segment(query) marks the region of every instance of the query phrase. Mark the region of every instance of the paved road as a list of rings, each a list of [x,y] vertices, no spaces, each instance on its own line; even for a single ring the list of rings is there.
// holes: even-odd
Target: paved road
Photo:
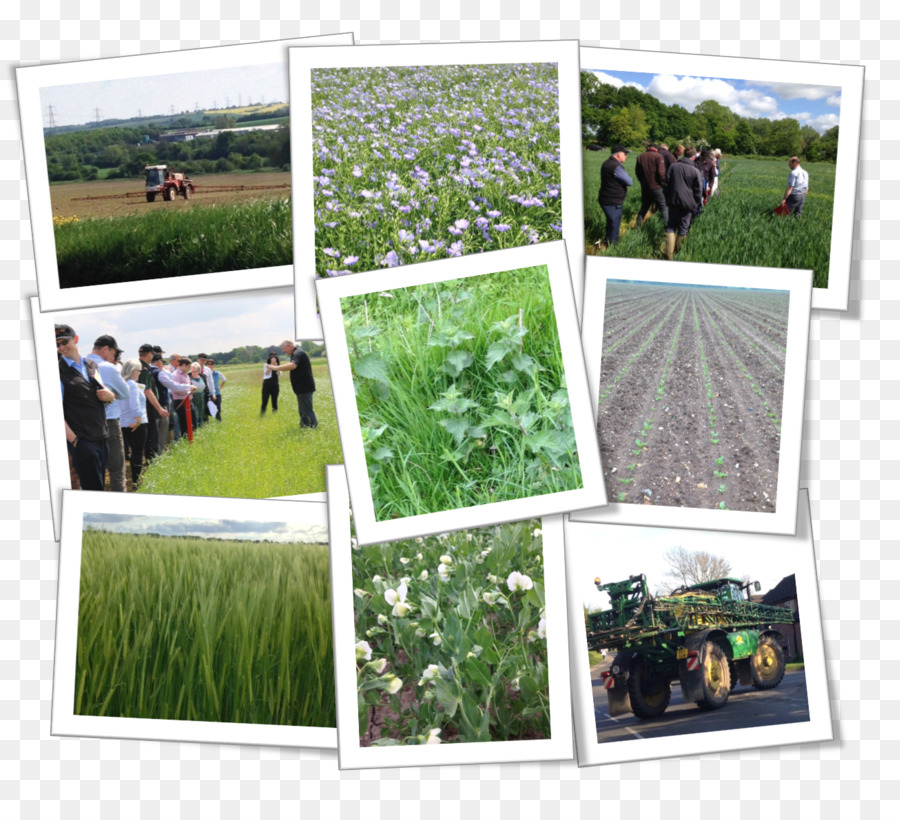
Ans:
[[[643,721],[630,714],[613,718],[609,717],[607,695],[600,682],[600,673],[609,666],[610,661],[591,669],[598,743],[647,738],[653,738],[733,729],[785,724],[809,721],[809,710],[804,670],[788,671],[778,688],[760,692],[751,686],[737,685],[725,706],[718,710],[703,712],[693,703],[684,703],[679,683],[673,683],[670,704],[666,712],[658,718]]]

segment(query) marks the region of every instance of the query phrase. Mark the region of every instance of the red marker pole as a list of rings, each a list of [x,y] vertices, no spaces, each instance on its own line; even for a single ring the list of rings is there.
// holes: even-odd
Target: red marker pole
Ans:
[[[187,436],[190,443],[193,443],[193,430],[191,410],[191,397],[189,396],[182,401],[182,403],[185,407],[185,414],[187,426]]]

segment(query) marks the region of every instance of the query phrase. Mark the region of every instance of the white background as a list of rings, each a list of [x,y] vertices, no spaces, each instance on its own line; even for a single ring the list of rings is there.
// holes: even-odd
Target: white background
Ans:
[[[900,694],[900,575],[898,511],[900,452],[897,442],[900,293],[897,282],[898,175],[896,142],[900,137],[900,6],[892,2],[770,2],[712,3],[503,0],[436,2],[333,0],[226,2],[8,0],[0,6],[3,70],[0,86],[0,338],[2,353],[0,449],[0,563],[0,817],[286,817],[403,818],[407,817],[674,818],[870,818],[900,816]],[[335,752],[157,742],[53,738],[49,734],[58,547],[53,538],[27,296],[37,293],[13,68],[29,62],[91,58],[347,31],[360,43],[580,37],[588,45],[799,60],[865,63],[866,78],[849,312],[813,312],[800,485],[810,487],[835,742],[579,769],[573,763],[517,764],[338,772]]]

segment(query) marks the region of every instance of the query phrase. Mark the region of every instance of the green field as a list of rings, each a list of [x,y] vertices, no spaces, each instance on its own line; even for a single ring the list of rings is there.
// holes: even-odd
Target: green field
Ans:
[[[122,534],[88,530],[83,533],[74,712],[82,715],[246,723],[252,724],[335,727],[336,721],[332,652],[328,547],[324,545],[218,541]]]
[[[348,339],[376,518],[404,517],[580,488],[582,481],[566,387],[566,382],[547,267],[539,266],[395,290],[389,293],[345,297],[341,303]]]
[[[191,208],[159,207],[139,215],[93,219],[55,225],[55,235],[60,287],[64,288],[287,265],[292,264],[292,215],[290,199],[277,198]]]
[[[314,407],[320,425],[315,429],[300,430],[297,403],[287,372],[280,374],[279,412],[273,414],[270,407],[266,414],[260,418],[262,363],[218,367],[228,379],[222,389],[222,422],[212,419],[196,431],[193,443],[184,438],[152,462],[143,475],[139,492],[226,497],[263,498],[325,491],[325,465],[343,462],[327,363],[318,358],[312,360],[316,389]]]
[[[835,167],[833,163],[802,163],[810,176],[810,189],[801,219],[773,216],[772,211],[780,202],[785,190],[789,168],[786,160],[724,159],[719,184],[720,195],[712,199],[693,225],[677,260],[714,263],[814,270],[814,287],[828,288]],[[664,226],[660,217],[654,215],[641,231],[633,230],[641,206],[640,187],[635,174],[636,150],[628,156],[625,167],[635,181],[624,203],[621,238],[618,246],[600,253],[605,256],[653,259],[665,259]],[[600,166],[610,157],[607,152],[584,151],[585,242],[588,254],[596,253],[593,243],[605,234],[605,218],[597,200],[600,183]]]

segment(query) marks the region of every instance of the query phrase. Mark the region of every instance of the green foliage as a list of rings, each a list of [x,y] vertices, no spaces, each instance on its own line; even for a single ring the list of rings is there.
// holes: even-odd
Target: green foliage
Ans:
[[[260,418],[262,359],[257,364],[218,367],[228,378],[222,389],[223,421],[210,420],[195,432],[193,444],[184,438],[154,460],[144,471],[139,491],[144,493],[251,498],[263,498],[325,491],[325,465],[343,462],[334,408],[334,401],[327,366],[314,360],[313,373],[316,383],[314,406],[319,423],[315,430],[300,430],[297,403],[286,374],[282,373],[278,413],[272,413],[271,406],[265,416]]]
[[[366,737],[375,708],[387,713],[381,737],[369,738],[376,745],[493,741],[550,737],[550,722],[543,570],[543,544],[539,521],[529,521],[355,549],[352,554],[357,648],[359,736]]]
[[[86,220],[55,226],[55,234],[60,284],[63,288],[276,266],[292,264],[292,215],[290,199],[264,199],[224,207],[214,206],[185,210],[175,207],[160,207],[149,213],[118,218]]]
[[[83,534],[74,711],[81,715],[327,727],[336,726],[333,670],[328,549],[325,545],[205,541],[88,531]]]
[[[388,293],[343,298],[342,308],[356,390],[356,401],[364,436],[376,518],[382,520],[573,489],[582,485],[547,268],[542,266],[395,290]]]

